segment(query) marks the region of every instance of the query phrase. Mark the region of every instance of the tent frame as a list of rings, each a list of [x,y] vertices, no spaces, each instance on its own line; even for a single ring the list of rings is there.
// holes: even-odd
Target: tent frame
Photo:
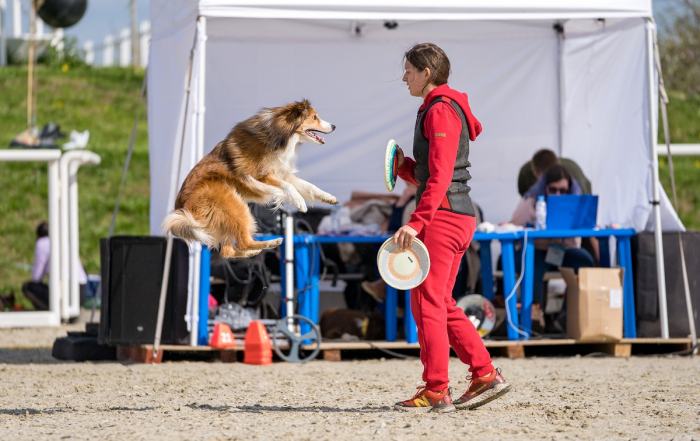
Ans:
[[[651,161],[653,202],[651,201],[654,219],[658,289],[661,335],[664,340],[669,338],[662,231],[661,224],[659,165],[656,149],[657,124],[653,122],[657,112],[656,99],[658,95],[654,55],[655,25],[650,10],[606,11],[513,12],[509,13],[487,12],[464,12],[446,11],[442,12],[410,11],[385,12],[381,11],[357,11],[329,8],[325,10],[314,8],[318,3],[311,2],[308,9],[278,8],[280,2],[270,3],[270,8],[222,5],[199,5],[196,32],[198,41],[196,61],[200,70],[197,87],[194,127],[196,131],[195,161],[202,160],[204,149],[204,120],[206,112],[205,98],[206,33],[207,18],[248,18],[326,20],[330,19],[345,20],[447,20],[458,21],[491,20],[507,21],[518,20],[551,20],[617,18],[643,18],[646,22],[646,43],[649,128],[648,138],[649,144],[649,157]],[[187,300],[191,307],[188,321],[192,324],[197,322],[199,314],[196,310],[199,281],[199,264],[201,260],[201,247],[193,252],[196,260],[193,284],[196,288],[190,291],[191,298]],[[562,126],[563,98],[562,57],[563,36],[559,31],[559,67],[558,71],[559,89],[559,149],[561,154],[564,128]],[[177,188],[171,189],[172,201]],[[196,338],[192,337],[191,344],[196,346]],[[288,273],[287,284],[292,281]],[[268,2],[258,2],[262,5]]]

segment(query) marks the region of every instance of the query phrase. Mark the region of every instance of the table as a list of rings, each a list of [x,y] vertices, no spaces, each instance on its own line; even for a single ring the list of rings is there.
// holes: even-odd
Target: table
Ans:
[[[636,338],[636,329],[633,282],[632,261],[630,238],[637,233],[632,229],[579,229],[575,230],[528,230],[526,243],[525,268],[521,291],[521,309],[520,328],[527,336],[520,335],[509,323],[508,330],[508,339],[518,339],[519,336],[528,339],[531,333],[531,309],[533,296],[534,246],[534,241],[538,239],[566,238],[575,237],[595,237],[599,239],[600,247],[600,267],[611,267],[609,240],[612,236],[617,239],[618,261],[620,268],[624,269],[623,290],[623,326],[625,338]],[[505,296],[512,291],[514,284],[506,286],[506,274],[515,274],[513,249],[509,245],[507,250],[504,242],[503,260],[504,288]],[[508,307],[512,312],[517,305],[514,295]],[[514,326],[518,327],[518,318],[516,313],[510,316]],[[524,241],[525,231],[519,232]]]
[[[299,293],[299,314],[303,315],[318,323],[319,289],[317,285],[319,280],[320,255],[318,250],[313,250],[315,240],[319,244],[350,243],[370,243],[380,245],[393,235],[363,236],[323,236],[303,235],[295,237],[295,250],[296,268],[295,272],[297,289],[302,289],[307,286],[311,287]],[[386,341],[393,342],[397,339],[397,311],[399,291],[387,284],[384,310]],[[410,301],[410,289],[403,291],[405,300],[404,329],[407,343],[417,343],[417,329],[411,312]]]
[[[317,250],[312,261],[314,241],[316,238],[319,244],[346,243],[374,243],[378,245],[389,239],[393,235],[363,236],[325,236],[301,235],[295,237],[295,275],[297,289],[302,290],[299,294],[299,314],[303,315],[318,324],[319,289],[317,285],[319,281],[319,267],[320,257]],[[514,253],[514,242],[522,238],[521,232],[488,233],[477,232],[473,239],[486,245],[481,247],[480,256],[482,264],[481,268],[484,290],[488,299],[493,300],[493,277],[490,244],[491,240],[498,240],[511,251],[502,255],[502,259],[513,259]],[[396,341],[397,333],[397,318],[396,313],[399,291],[387,284],[384,310],[386,341],[392,342]],[[410,289],[402,292],[405,298],[404,329],[407,343],[417,343],[417,331],[410,305]],[[510,265],[514,269],[507,274],[504,270],[504,279],[511,288],[515,285],[515,274],[514,265]],[[508,310],[517,311],[516,299]],[[517,333],[513,339],[517,340]]]
[[[515,242],[525,242],[524,247],[527,251],[525,261],[525,272],[521,285],[521,313],[519,318],[517,312],[517,295],[512,296],[506,304],[506,313],[509,318],[507,330],[509,340],[529,339],[531,332],[531,311],[533,295],[534,243],[535,239],[578,237],[597,237],[600,241],[600,262],[602,267],[610,267],[611,262],[610,255],[609,238],[616,237],[619,266],[624,269],[623,300],[624,333],[626,338],[636,338],[636,331],[630,238],[637,233],[632,229],[586,229],[582,230],[528,230],[525,241],[525,231],[495,232],[490,233],[476,232],[473,239],[481,243],[480,253],[483,295],[490,300],[494,298],[491,242],[497,239],[502,245],[501,261],[503,268],[504,299],[516,287]],[[298,313],[318,324],[319,318],[320,245],[335,243],[374,243],[378,245],[393,236],[389,235],[369,236],[316,236],[308,234],[294,236],[295,254],[295,286],[298,291]],[[386,324],[386,340],[391,342],[396,341],[397,331],[397,320],[396,313],[399,291],[387,285],[384,315]],[[417,343],[417,333],[410,307],[410,291],[403,291],[406,304],[404,318],[405,335],[408,343]],[[284,292],[285,280],[285,271],[282,267],[282,286]],[[284,266],[284,247],[280,247],[283,253],[282,264]],[[274,236],[266,236],[259,239],[268,240]]]

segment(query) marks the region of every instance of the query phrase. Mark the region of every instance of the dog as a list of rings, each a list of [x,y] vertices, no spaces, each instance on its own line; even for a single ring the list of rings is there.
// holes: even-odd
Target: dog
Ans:
[[[224,140],[220,143],[192,169],[183,183],[176,200],[174,210],[163,219],[162,229],[190,243],[195,240],[213,249],[220,245],[220,253],[223,258],[250,257],[259,254],[262,250],[276,248],[283,240],[255,241],[251,236],[256,233],[256,224],[247,204],[251,202],[272,205],[278,208],[288,201],[303,213],[307,211],[306,202],[313,203],[319,201],[334,205],[338,204],[336,197],[295,176],[297,152],[302,143],[309,142],[321,145],[326,142],[318,133],[328,134],[335,130],[335,126],[321,119],[308,100],[304,99],[282,107],[264,108],[251,118],[237,124]]]
[[[328,339],[352,339],[352,337],[363,340],[385,340],[385,322],[382,313],[376,310],[369,314],[356,310],[336,308],[330,308],[323,313],[319,323],[322,337]]]

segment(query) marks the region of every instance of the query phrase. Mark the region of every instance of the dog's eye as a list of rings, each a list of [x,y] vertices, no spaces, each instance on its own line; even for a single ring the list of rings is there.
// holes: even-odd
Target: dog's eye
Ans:
[[[315,115],[311,118],[314,120],[318,119],[317,118],[317,116]]]

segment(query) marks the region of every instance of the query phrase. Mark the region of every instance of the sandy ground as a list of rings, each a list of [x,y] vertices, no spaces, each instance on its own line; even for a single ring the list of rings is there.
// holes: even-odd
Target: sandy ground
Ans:
[[[298,439],[409,439],[649,439],[700,440],[700,360],[685,357],[577,358],[531,358],[518,360],[498,359],[494,360],[514,387],[511,393],[475,411],[462,411],[450,414],[406,414],[392,410],[392,403],[411,396],[422,369],[419,361],[398,359],[333,362],[316,361],[302,365],[278,363],[268,366],[251,366],[240,363],[228,364],[217,362],[167,362],[160,365],[127,364],[112,362],[88,363],[62,362],[51,358],[50,350],[41,348],[51,335],[65,333],[65,328],[54,330],[0,330],[0,347],[19,337],[33,337],[21,347],[40,346],[34,349],[0,349],[0,440],[73,439],[97,440]],[[455,395],[467,388],[466,368],[453,358],[451,368]]]

